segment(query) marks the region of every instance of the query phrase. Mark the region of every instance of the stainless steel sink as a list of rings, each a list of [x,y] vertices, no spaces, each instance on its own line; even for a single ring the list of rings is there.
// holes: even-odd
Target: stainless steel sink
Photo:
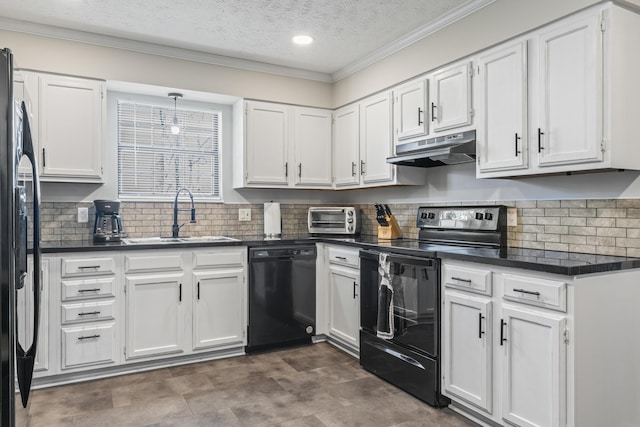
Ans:
[[[234,241],[240,241],[237,239],[225,236],[194,236],[190,237],[152,237],[130,238],[121,239],[126,244],[132,245],[141,244],[164,244],[187,243],[215,242]]]

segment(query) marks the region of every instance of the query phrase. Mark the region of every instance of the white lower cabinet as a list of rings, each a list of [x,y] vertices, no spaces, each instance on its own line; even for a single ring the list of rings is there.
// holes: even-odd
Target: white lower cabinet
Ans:
[[[323,265],[319,266],[322,271],[323,276],[320,283],[325,283],[325,306],[326,332],[330,340],[355,353],[359,353],[360,307],[360,282],[359,259],[359,249],[343,247],[334,245],[322,245],[323,251]]]
[[[501,314],[501,333],[500,344],[503,348],[503,366],[502,405],[503,419],[518,426],[550,426],[557,427],[565,425],[566,411],[565,393],[566,371],[566,345],[563,337],[566,324],[566,316],[548,313],[536,310],[527,310],[514,306],[504,305]]]
[[[329,268],[330,274],[330,322],[329,333],[333,336],[356,348],[359,348],[359,272],[351,268],[331,265]]]
[[[443,389],[450,393],[488,412],[492,412],[492,327],[491,299],[481,298],[445,290],[444,297],[444,306],[442,326],[443,330],[443,352],[446,356],[446,362],[443,362]]]
[[[184,351],[185,324],[185,305],[182,294],[183,290],[184,273],[174,273],[133,276],[126,278],[126,333],[125,355],[127,359],[178,353]]]
[[[220,271],[205,271],[193,273],[193,282],[195,286],[195,291],[193,295],[193,349],[197,350],[232,345],[243,345],[244,336],[243,307],[243,296],[244,270],[240,268]]]
[[[640,359],[640,341],[628,338],[634,334],[632,325],[640,324],[637,302],[640,298],[640,269],[633,269],[569,276],[448,259],[442,261],[443,310],[442,325],[442,390],[456,408],[492,425],[536,427],[599,427],[605,425],[640,425],[640,415],[631,402],[637,400],[637,376],[631,374]]]
[[[39,377],[56,375],[64,381],[67,375],[91,377],[105,368],[116,373],[119,366],[146,363],[159,364],[162,359],[192,356],[196,359],[211,356],[215,350],[225,350],[227,354],[240,353],[246,344],[247,304],[246,280],[247,248],[238,246],[190,249],[101,251],[97,256],[82,254],[47,255],[43,263],[44,278],[42,314],[36,370]],[[47,293],[58,296],[58,307],[48,316]],[[24,321],[19,333],[24,336],[30,325]],[[47,319],[50,318],[50,330],[47,334]],[[45,283],[52,283],[50,292]],[[20,299],[22,306],[29,303]],[[129,366],[122,370],[135,369]]]
[[[454,402],[460,402],[496,422],[525,427],[542,426],[556,427],[564,426],[566,418],[567,344],[563,339],[567,325],[566,303],[567,281],[536,277],[524,271],[489,269],[484,265],[444,261],[442,270],[444,302],[442,388]]]
[[[52,271],[52,284],[59,287],[61,305],[56,318],[60,331],[57,339],[60,343],[59,356],[59,368],[61,373],[115,365],[119,363],[118,340],[118,330],[121,320],[117,314],[118,300],[116,296],[118,291],[116,265],[119,259],[117,254],[90,256],[83,254],[69,254],[55,259],[55,271]]]
[[[116,329],[114,321],[107,323],[98,323],[74,327],[62,327],[61,343],[62,369],[67,369],[105,364],[112,364],[116,362],[117,352]]]

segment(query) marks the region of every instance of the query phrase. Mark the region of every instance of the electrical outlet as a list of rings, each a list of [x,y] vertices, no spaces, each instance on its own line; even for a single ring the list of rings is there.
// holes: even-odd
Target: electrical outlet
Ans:
[[[88,221],[88,208],[86,207],[80,207],[78,208],[77,217],[77,222],[80,223],[87,223]]]
[[[238,220],[241,221],[251,221],[251,210],[250,208],[248,209],[239,209],[238,214]]]
[[[507,226],[514,227],[518,225],[517,218],[517,209],[515,208],[508,208],[507,213]]]

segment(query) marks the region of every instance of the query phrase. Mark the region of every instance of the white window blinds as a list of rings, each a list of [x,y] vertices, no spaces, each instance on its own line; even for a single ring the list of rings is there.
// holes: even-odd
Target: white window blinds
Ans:
[[[180,108],[175,112],[181,132],[175,136],[171,131],[174,119],[174,108],[118,99],[118,182],[120,197],[125,198],[157,199],[173,197],[178,189],[185,187],[193,192],[194,197],[210,199],[220,199],[220,120],[221,112]]]

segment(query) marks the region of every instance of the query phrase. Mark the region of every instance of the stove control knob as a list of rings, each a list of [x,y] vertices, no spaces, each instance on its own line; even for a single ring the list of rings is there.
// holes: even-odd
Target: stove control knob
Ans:
[[[476,212],[475,215],[475,219],[478,220],[482,220],[484,216],[483,217],[483,213],[479,212]]]
[[[348,218],[347,221],[349,223],[353,223],[353,218]]]
[[[351,231],[349,232],[353,231],[354,228],[352,224],[351,223],[348,227],[348,231]]]
[[[486,212],[484,216],[486,220],[490,221],[493,220],[493,214],[490,212]]]
[[[353,211],[349,210],[347,211],[347,215],[351,217],[354,214]]]

